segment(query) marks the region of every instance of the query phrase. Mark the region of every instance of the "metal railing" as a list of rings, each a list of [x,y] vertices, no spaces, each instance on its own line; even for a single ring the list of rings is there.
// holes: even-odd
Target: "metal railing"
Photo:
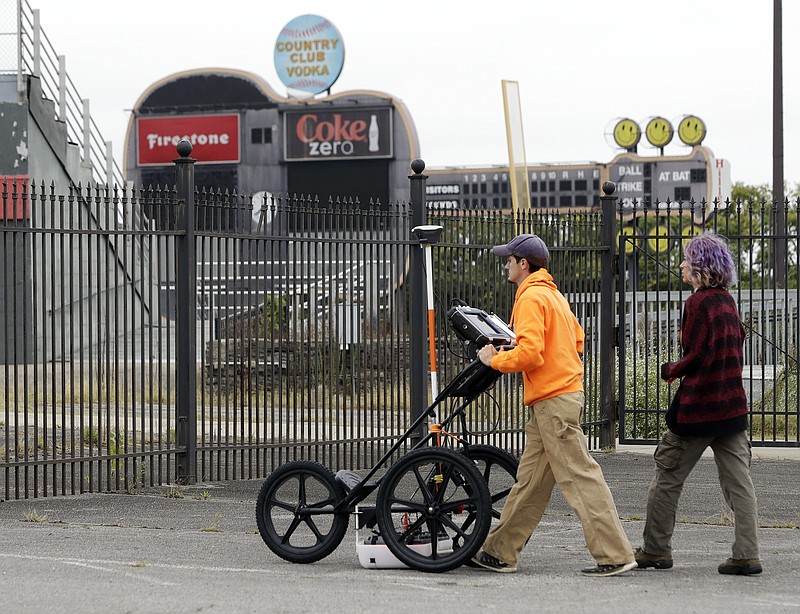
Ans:
[[[117,200],[123,214],[120,222],[107,191],[59,194],[39,186],[5,186],[3,205],[29,202],[30,215],[0,219],[1,310],[7,315],[1,346],[0,443],[0,486],[3,497],[17,498],[127,489],[179,480],[218,480],[259,477],[291,458],[313,458],[332,467],[355,469],[371,465],[428,403],[427,377],[414,378],[414,347],[427,347],[427,337],[415,338],[411,325],[414,314],[409,264],[421,250],[412,235],[412,204],[319,203],[278,196],[262,210],[262,221],[254,230],[249,196],[209,197],[179,181],[176,191],[123,192]],[[437,215],[429,220],[447,226],[434,273],[436,293],[442,306],[457,297],[508,317],[513,296],[498,258],[487,258],[487,249],[524,227],[548,237],[559,262],[556,273],[565,277],[564,288],[587,323],[596,316],[597,306],[579,298],[597,284],[576,274],[586,267],[596,270],[598,219],[557,224],[547,215],[514,216],[496,212],[487,217],[469,213]],[[477,440],[520,452],[526,418],[519,379],[509,375],[468,414]],[[439,309],[437,344],[441,377],[450,380],[468,360]],[[587,427],[597,448],[598,360],[587,357]],[[149,227],[139,229],[124,223],[129,211],[142,209]],[[585,241],[581,251],[565,250],[565,240]],[[589,338],[597,340],[598,330],[590,323]]]
[[[327,203],[276,196],[263,208],[260,223],[253,225],[249,195],[210,195],[194,188],[188,161],[179,170],[176,188],[114,193],[99,189],[58,194],[46,186],[3,184],[0,225],[0,498],[20,498],[130,489],[162,483],[257,478],[290,459],[315,459],[336,470],[369,467],[427,405],[427,331],[414,331],[419,306],[412,291],[426,272],[411,265],[422,250],[411,232],[421,208],[424,222],[443,225],[442,241],[432,251],[439,379],[448,383],[466,364],[465,350],[451,332],[444,313],[455,298],[509,318],[514,294],[500,261],[488,249],[523,231],[539,233],[551,248],[551,272],[585,330],[585,428],[591,449],[614,444],[616,413],[622,442],[649,442],[659,435],[672,390],[658,379],[658,362],[677,357],[678,316],[686,293],[674,275],[682,241],[691,235],[679,216],[631,215],[612,208],[590,212],[424,211],[424,200],[360,206],[354,202]],[[751,250],[751,244],[770,245],[768,222],[726,234],[743,264],[743,281],[735,293],[750,333],[747,346],[752,441],[759,444],[797,445],[797,284],[773,289],[768,250]],[[479,440],[517,453],[522,450],[526,417],[519,376],[508,375],[469,409],[469,426]],[[651,225],[666,221],[665,246],[648,247]],[[731,210],[702,218],[702,228],[721,228]],[[131,227],[126,217],[141,208],[147,227]],[[792,226],[786,252],[796,259],[797,231]],[[610,292],[618,271],[613,262],[618,247],[621,293]],[[615,320],[621,345],[614,348]]]
[[[732,289],[747,334],[744,346],[744,385],[750,404],[750,438],[754,445],[799,446],[798,428],[800,385],[797,366],[798,332],[798,304],[800,300],[797,271],[800,242],[797,221],[798,202],[727,202],[706,203],[661,203],[619,212],[620,284],[618,318],[621,342],[618,380],[620,399],[620,441],[628,443],[654,443],[664,430],[664,416],[677,384],[668,385],[659,379],[660,364],[680,357],[680,321],[683,303],[692,290],[682,283],[678,266],[683,258],[683,244],[693,236],[704,231],[713,231],[725,237],[737,264],[738,282]],[[777,235],[772,225],[778,211],[789,221],[787,234]],[[775,267],[775,246],[779,241],[786,258],[785,267]],[[783,270],[783,278],[776,278],[776,272]]]
[[[89,99],[83,98],[66,70],[66,59],[64,55],[59,55],[41,25],[39,10],[31,8],[27,0],[15,0],[17,13],[15,39],[17,47],[17,65],[13,68],[7,60],[3,66],[3,72],[8,73],[16,71],[19,76],[18,82],[21,94],[25,95],[26,75],[38,78],[41,85],[42,97],[55,103],[55,119],[65,123],[68,140],[78,146],[83,164],[91,167],[94,180],[100,184],[125,186],[124,174],[113,156],[111,141],[105,141],[99,128],[91,116]],[[3,32],[3,39],[10,38],[11,32]]]

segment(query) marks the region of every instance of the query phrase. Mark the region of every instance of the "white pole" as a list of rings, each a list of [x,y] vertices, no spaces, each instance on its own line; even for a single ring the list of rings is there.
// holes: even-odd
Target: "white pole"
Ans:
[[[436,361],[436,343],[434,309],[433,276],[432,245],[438,242],[443,227],[435,225],[422,225],[414,227],[412,231],[418,238],[424,254],[424,266],[426,274],[427,296],[427,312],[429,345],[430,377],[433,408],[431,409],[433,424],[438,424],[438,414],[435,402],[439,394]]]
[[[427,288],[427,309],[429,344],[430,376],[432,399],[435,400],[438,395],[438,380],[436,360],[436,347],[433,286],[432,273],[432,246],[428,244],[423,245],[425,260]],[[438,422],[438,416],[434,409],[434,423]]]

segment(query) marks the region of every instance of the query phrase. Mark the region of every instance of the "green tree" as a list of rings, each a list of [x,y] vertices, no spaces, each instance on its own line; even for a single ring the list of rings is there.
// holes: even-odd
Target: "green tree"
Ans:
[[[772,238],[775,234],[774,222],[777,204],[773,201],[771,188],[765,184],[755,186],[737,182],[732,189],[731,200],[718,209],[709,223],[709,227],[728,237],[731,250],[738,264],[740,283],[740,287],[756,289],[771,286],[773,273],[772,254],[774,250],[774,243]],[[797,201],[800,186],[795,185],[789,197],[786,212],[787,256],[788,287],[797,288],[797,262],[798,250],[797,241],[790,238],[797,235]]]
[[[503,262],[492,254],[491,247],[507,241],[514,236],[514,226],[510,217],[466,215],[462,217],[449,216],[446,220],[433,222],[443,225],[444,229],[440,244],[433,249],[433,280],[436,296],[444,309],[437,310],[444,315],[455,298],[474,306],[506,316],[510,311],[510,302],[513,298],[513,293],[509,288],[502,270]]]

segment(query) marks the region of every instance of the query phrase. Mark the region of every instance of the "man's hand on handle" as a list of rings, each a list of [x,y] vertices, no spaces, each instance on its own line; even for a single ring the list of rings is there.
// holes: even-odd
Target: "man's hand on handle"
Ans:
[[[499,351],[505,351],[513,348],[513,345],[507,346],[501,346],[499,349],[489,343],[486,344],[478,350],[477,356],[484,365],[491,367],[491,361],[493,357],[499,353]]]

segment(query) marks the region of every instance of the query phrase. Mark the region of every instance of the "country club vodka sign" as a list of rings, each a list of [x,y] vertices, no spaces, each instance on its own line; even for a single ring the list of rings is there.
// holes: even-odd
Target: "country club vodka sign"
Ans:
[[[328,90],[338,78],[342,70],[344,59],[344,46],[340,33],[330,21],[321,16],[308,14],[294,18],[283,27],[276,41],[274,52],[274,64],[279,77],[292,95],[311,96]]]

